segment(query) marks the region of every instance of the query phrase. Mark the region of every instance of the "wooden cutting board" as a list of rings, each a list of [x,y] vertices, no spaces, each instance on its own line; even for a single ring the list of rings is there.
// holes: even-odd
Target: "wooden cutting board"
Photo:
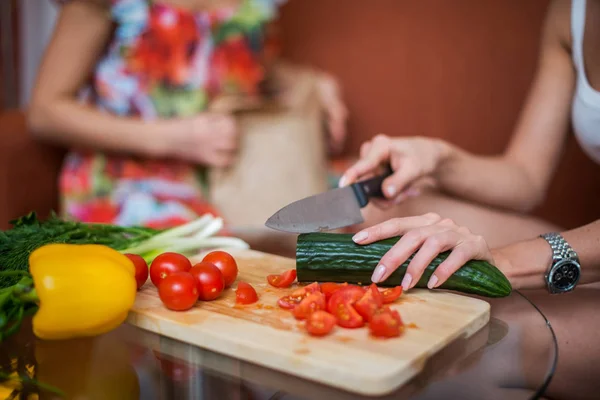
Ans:
[[[258,304],[236,307],[234,288],[227,289],[219,299],[211,302],[199,302],[196,307],[185,312],[171,312],[163,306],[153,285],[148,281],[138,294],[135,304],[127,319],[129,323],[144,329],[217,352],[303,378],[364,395],[382,395],[392,392],[420,372],[428,358],[458,338],[471,336],[489,322],[490,304],[481,300],[446,292],[414,289],[405,294],[392,306],[400,312],[407,328],[400,338],[383,340],[370,337],[367,328],[352,330],[336,327],[331,335],[321,338],[310,337],[289,312],[278,308],[277,299],[295,289],[274,289],[266,283],[266,275],[295,268],[295,260],[249,250],[231,252],[237,260],[239,269],[238,281],[243,280],[253,285],[259,295]]]

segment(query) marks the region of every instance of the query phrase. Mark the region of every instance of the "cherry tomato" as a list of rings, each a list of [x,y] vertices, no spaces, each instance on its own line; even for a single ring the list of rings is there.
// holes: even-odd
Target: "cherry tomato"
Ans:
[[[290,287],[296,278],[296,270],[292,269],[287,271],[280,275],[268,275],[267,278],[268,283],[274,287],[279,288],[286,288]]]
[[[161,300],[168,309],[176,311],[184,311],[192,308],[198,299],[198,295],[197,283],[194,277],[188,272],[178,271],[170,274],[160,282],[158,289],[158,293]]]
[[[156,257],[152,262],[150,268],[150,277],[153,284],[158,287],[161,280],[162,280],[172,273],[177,272],[186,272],[190,270],[192,266],[188,258],[180,254],[171,252],[166,252]]]
[[[347,286],[349,287],[342,288],[333,293],[327,305],[327,310],[336,317],[338,325],[345,328],[358,328],[364,326],[364,319],[356,310],[352,305],[362,298],[366,291],[362,288],[357,286]]]
[[[208,254],[204,257],[202,261],[209,262],[213,264],[220,269],[223,275],[226,288],[231,286],[237,278],[238,273],[238,269],[237,264],[234,258],[229,254],[223,251],[213,251]]]
[[[301,320],[308,318],[312,313],[318,310],[324,310],[326,306],[325,295],[320,292],[313,292],[303,299],[292,311],[295,318]]]
[[[216,299],[222,292],[225,286],[223,274],[220,269],[213,264],[203,261],[193,266],[189,271],[196,280],[200,300],[207,301]]]
[[[236,291],[236,304],[250,304],[254,303],[258,300],[258,296],[254,288],[249,284],[245,282],[239,282]]]
[[[321,292],[325,294],[326,298],[327,302],[328,301],[334,292],[344,287],[347,287],[348,285],[347,283],[339,284],[340,283],[326,282],[321,284],[320,283],[320,288]]]
[[[335,317],[323,310],[319,310],[312,313],[309,317],[306,323],[306,329],[308,333],[314,336],[323,336],[328,334],[333,329],[337,322]]]
[[[135,269],[135,277],[137,285],[137,291],[144,285],[148,278],[149,274],[149,269],[147,264],[143,257],[135,254],[131,254],[127,253],[126,256],[133,262]]]
[[[384,304],[388,304],[393,302],[401,296],[403,292],[403,290],[402,286],[397,286],[393,288],[387,288],[381,291],[382,296],[383,298],[383,302]]]
[[[373,316],[376,312],[383,304],[383,297],[375,284],[372,284],[367,290],[365,294],[354,304],[354,307],[358,313],[362,316],[365,321],[370,321]]]
[[[365,290],[358,286],[350,285],[345,287],[341,288],[333,293],[328,301],[327,310],[331,313],[335,315],[334,311],[339,303],[347,303],[351,305],[360,299],[364,294]]]
[[[303,287],[297,289],[289,295],[283,297],[278,300],[278,304],[281,308],[286,309],[293,309],[297,305],[307,296],[311,293],[320,291],[319,284],[315,282]]]
[[[386,338],[397,337],[403,332],[403,323],[399,314],[396,310],[392,310],[388,307],[384,307],[377,311],[369,323],[369,329],[372,336]]]

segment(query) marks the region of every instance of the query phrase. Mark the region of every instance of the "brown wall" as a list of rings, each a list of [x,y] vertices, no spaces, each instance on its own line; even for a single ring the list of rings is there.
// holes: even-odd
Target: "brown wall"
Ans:
[[[425,135],[443,138],[474,152],[488,154],[500,152],[508,141],[534,72],[537,55],[540,30],[548,0],[291,0],[283,8],[282,21],[286,59],[317,66],[337,74],[344,86],[346,99],[351,112],[348,151],[355,154],[361,142],[379,132],[391,135]],[[537,214],[568,227],[600,218],[597,196],[600,192],[600,168],[585,158],[571,138],[568,150],[547,202]]]

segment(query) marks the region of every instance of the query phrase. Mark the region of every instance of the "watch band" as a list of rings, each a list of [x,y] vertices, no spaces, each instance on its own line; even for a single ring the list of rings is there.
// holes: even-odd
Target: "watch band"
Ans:
[[[557,261],[565,259],[570,259],[578,261],[578,256],[574,249],[571,247],[561,234],[554,232],[539,235],[543,238],[548,242],[553,252],[553,260]]]

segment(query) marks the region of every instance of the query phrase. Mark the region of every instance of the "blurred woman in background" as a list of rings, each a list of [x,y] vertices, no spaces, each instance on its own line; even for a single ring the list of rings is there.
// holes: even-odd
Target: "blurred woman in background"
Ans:
[[[66,157],[60,179],[62,214],[81,221],[166,227],[186,222],[207,211],[218,215],[218,205],[210,205],[206,200],[206,179],[203,173],[206,167],[226,167],[235,162],[240,134],[232,113],[238,108],[258,106],[277,87],[278,45],[273,29],[280,0],[61,0],[62,7],[55,31],[42,63],[29,111],[30,128],[37,137],[64,145],[72,149]],[[325,114],[332,148],[338,150],[344,141],[346,113],[336,81],[326,74],[320,74],[318,89]]]

